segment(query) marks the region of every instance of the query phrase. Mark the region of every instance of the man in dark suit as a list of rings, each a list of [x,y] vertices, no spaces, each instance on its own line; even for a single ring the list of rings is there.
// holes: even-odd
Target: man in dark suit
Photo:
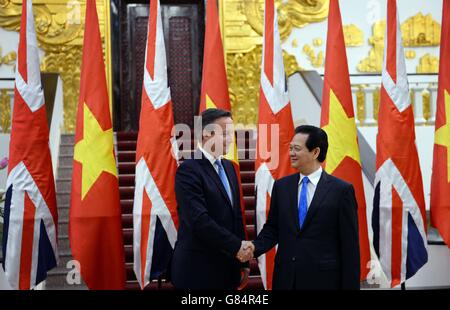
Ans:
[[[278,244],[273,275],[273,289],[359,289],[360,274],[359,245],[357,214],[357,203],[352,185],[322,171],[321,163],[325,160],[328,147],[327,135],[322,129],[312,126],[303,125],[296,128],[290,147],[291,165],[300,172],[275,181],[272,192],[270,209],[267,221],[254,242],[254,256],[258,257]]]
[[[249,264],[240,262],[236,256],[249,246],[245,241],[245,233],[241,211],[238,179],[232,163],[223,157],[232,141],[234,134],[233,123],[230,112],[218,109],[207,109],[201,115],[201,131],[199,148],[194,152],[194,159],[186,159],[177,170],[175,184],[176,197],[178,205],[179,227],[171,267],[171,281],[177,289],[236,289],[240,284],[247,279],[249,272]]]

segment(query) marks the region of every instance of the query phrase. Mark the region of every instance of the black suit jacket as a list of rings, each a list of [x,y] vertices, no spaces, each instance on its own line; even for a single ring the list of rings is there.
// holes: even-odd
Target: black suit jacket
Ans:
[[[302,229],[299,228],[298,215],[298,187],[299,177],[298,173],[285,177],[275,182],[272,192],[270,209],[267,221],[262,230],[254,242],[256,248],[255,253],[256,257],[266,252],[278,243],[273,276],[273,289],[359,289],[360,271],[357,203],[352,185],[323,172],[308,210]]]
[[[233,198],[233,205],[230,201],[217,172],[201,151],[196,150],[194,159],[185,160],[177,170],[175,182],[176,197],[178,205],[179,226],[177,239],[171,265],[171,280],[176,288],[185,289],[235,289],[240,283],[240,267],[247,267],[249,264],[241,264],[235,257],[241,246],[241,241],[245,239],[245,232],[242,217],[238,184],[238,180],[233,166],[230,161],[223,159],[222,163],[231,187]]]

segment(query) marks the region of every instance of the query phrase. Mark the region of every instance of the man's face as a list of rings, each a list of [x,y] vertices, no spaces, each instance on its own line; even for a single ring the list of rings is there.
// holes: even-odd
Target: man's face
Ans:
[[[234,133],[234,129],[233,120],[229,117],[223,117],[218,119],[212,124],[207,125],[204,131],[203,145],[209,149],[213,152],[215,156],[225,155],[227,152],[230,145],[233,141]]]
[[[298,133],[293,138],[291,142],[289,147],[290,153],[291,166],[295,169],[301,172],[309,169],[317,163],[317,158],[321,149],[316,148],[311,151],[309,151],[306,145],[307,140],[309,135],[308,134]]]

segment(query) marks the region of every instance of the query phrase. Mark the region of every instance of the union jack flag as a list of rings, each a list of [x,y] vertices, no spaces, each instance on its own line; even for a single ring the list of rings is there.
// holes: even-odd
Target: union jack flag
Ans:
[[[289,144],[294,134],[294,127],[284,67],[280,36],[278,28],[277,10],[275,8],[274,0],[265,0],[263,47],[261,68],[260,91],[258,118],[257,149],[257,156],[255,162],[256,212],[256,225],[257,235],[261,230],[266,222],[270,207],[271,193],[275,180],[296,172],[291,166],[289,155]],[[263,284],[266,289],[272,289],[272,278],[276,249],[274,248],[257,258]],[[264,159],[265,152],[271,155]],[[278,127],[279,135],[275,132]]]
[[[171,132],[174,124],[170,90],[168,86],[166,56],[162,27],[161,12],[159,1],[151,1],[148,25],[148,32],[144,73],[140,122],[136,154],[135,194],[133,212],[134,234],[133,244],[134,256],[134,270],[141,288],[145,287],[151,279],[159,278],[167,268],[177,237],[177,207],[174,188],[178,154],[177,142]]]
[[[385,39],[385,47],[379,110],[377,143],[374,206],[372,215],[373,239],[374,248],[377,254],[384,272],[391,286],[395,287],[414,275],[428,260],[427,248],[425,207],[422,180],[415,140],[415,129],[413,112],[410,101],[407,77],[398,16],[395,0],[388,0],[387,27]]]
[[[57,216],[55,187],[48,139],[49,135],[44,97],[40,78],[38,48],[35,32],[31,0],[24,0],[22,4],[22,10],[18,56],[16,67],[14,104],[10,145],[10,152],[4,220],[3,251],[3,266],[7,280],[13,289],[31,289],[46,278],[48,271],[57,265],[58,256],[57,249]]]

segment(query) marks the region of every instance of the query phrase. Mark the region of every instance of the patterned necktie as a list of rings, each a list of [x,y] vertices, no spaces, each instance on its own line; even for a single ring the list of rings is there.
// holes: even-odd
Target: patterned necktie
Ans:
[[[307,211],[307,186],[309,182],[309,178],[305,176],[302,180],[302,187],[301,189],[299,202],[298,209],[299,223],[301,229],[306,217]]]
[[[232,199],[231,188],[227,177],[220,159],[217,159],[215,162],[218,168],[218,171],[220,179],[228,195],[229,199],[232,205]]]

